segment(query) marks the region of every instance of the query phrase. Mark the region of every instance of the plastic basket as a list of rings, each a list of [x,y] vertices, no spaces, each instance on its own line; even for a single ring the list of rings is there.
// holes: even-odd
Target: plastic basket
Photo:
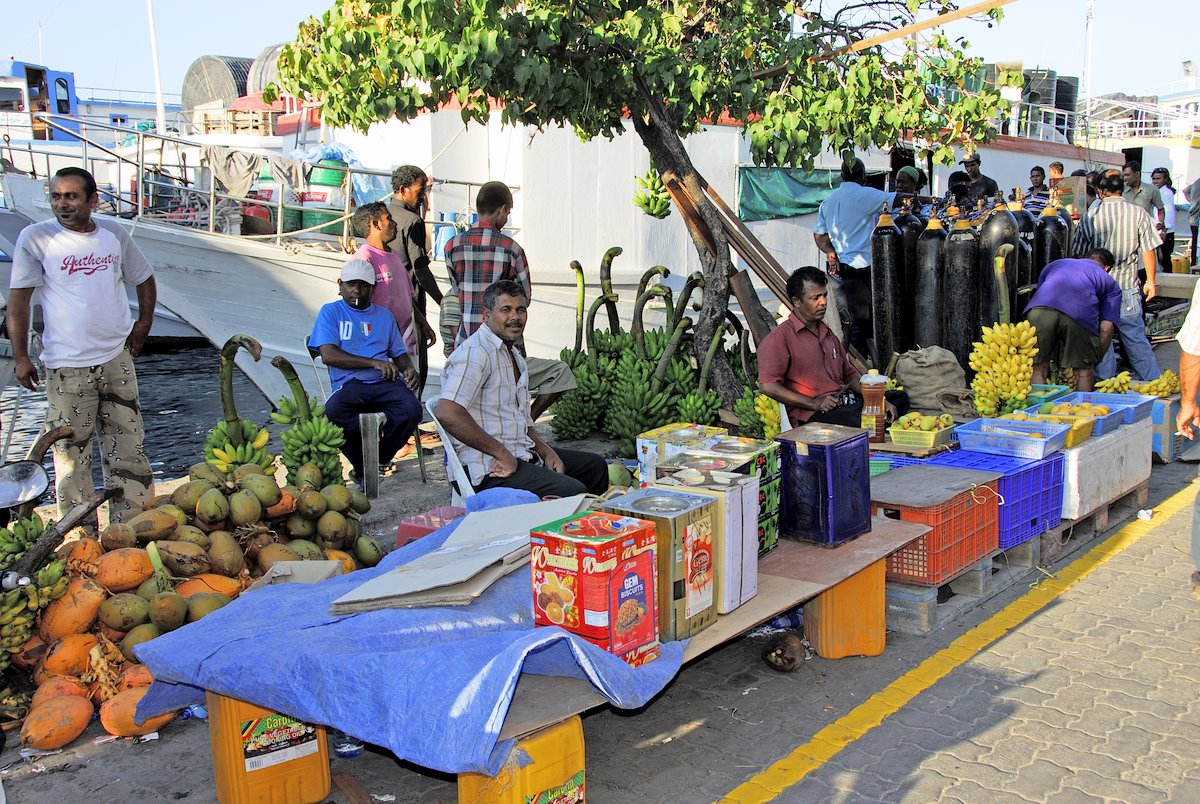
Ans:
[[[1150,417],[1154,402],[1158,397],[1147,395],[1131,393],[1115,394],[1092,392],[1076,392],[1056,400],[1061,403],[1067,403],[1090,402],[1094,404],[1102,404],[1114,408],[1120,407],[1126,411],[1123,423],[1128,424]]]
[[[926,508],[872,504],[873,514],[930,525],[930,531],[886,559],[887,579],[926,586],[937,586],[956,576],[998,550],[998,498],[994,482],[958,494],[946,503]]]
[[[971,452],[959,451],[935,457],[929,462],[936,465],[999,472],[1003,475],[997,483],[997,490],[1002,500],[998,507],[998,547],[1003,550],[1022,543],[1060,524],[1063,495],[1065,456],[1058,452],[1042,460],[1035,461]]]
[[[872,455],[869,460],[869,476],[873,477],[891,470],[892,466],[892,458]]]
[[[1071,424],[1081,418],[1092,419],[1093,425],[1089,434],[1098,437],[1108,434],[1125,423],[1125,408],[1112,408],[1110,413],[1104,416],[1088,416],[1072,414],[1037,413],[1037,405],[1024,410],[1029,414],[1058,423]],[[1062,399],[1057,401],[1062,404]]]
[[[1039,405],[1058,398],[1067,394],[1070,390],[1069,386],[1060,385],[1032,384],[1032,390],[1026,395],[1026,401],[1033,405]]]
[[[1063,448],[1065,444],[1068,425],[1041,422],[1037,423],[989,418],[976,420],[957,426],[956,431],[961,448],[965,450],[1026,459],[1040,459]],[[1036,432],[1044,434],[1046,438],[1033,438],[1007,434],[1013,432]]]
[[[931,431],[913,430],[905,430],[894,426],[887,429],[893,444],[897,445],[929,448],[944,445],[950,442],[954,430],[952,426]]]

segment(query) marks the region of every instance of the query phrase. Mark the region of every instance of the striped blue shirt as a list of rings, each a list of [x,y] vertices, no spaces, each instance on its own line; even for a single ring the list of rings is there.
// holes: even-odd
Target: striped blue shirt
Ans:
[[[1142,266],[1141,255],[1158,247],[1162,241],[1148,213],[1120,197],[1113,196],[1102,199],[1100,205],[1081,220],[1075,231],[1072,247],[1074,255],[1082,257],[1095,248],[1105,248],[1114,254],[1115,263],[1111,276],[1123,290],[1137,288],[1137,272]]]

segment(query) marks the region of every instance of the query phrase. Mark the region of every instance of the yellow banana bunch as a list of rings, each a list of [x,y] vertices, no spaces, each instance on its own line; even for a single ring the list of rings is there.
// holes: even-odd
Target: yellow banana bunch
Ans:
[[[983,340],[974,344],[968,362],[975,375],[972,385],[975,407],[980,416],[992,416],[1013,411],[1023,407],[1031,386],[1033,359],[1038,354],[1036,330],[1027,320],[1016,324],[1006,323],[982,328]]]
[[[270,436],[266,427],[257,427],[247,419],[238,419],[242,444],[234,446],[228,432],[228,423],[222,418],[208,435],[203,456],[220,472],[227,473],[242,465],[252,463],[269,470],[273,465],[275,458],[265,449]]]
[[[763,424],[764,438],[770,440],[780,433],[781,427],[781,420],[779,403],[773,399],[761,393],[755,396],[754,408]]]
[[[1132,379],[1129,371],[1123,371],[1114,377],[1109,379],[1100,381],[1095,384],[1095,391],[1103,393],[1125,393],[1129,391],[1132,385]]]
[[[1168,369],[1162,372],[1159,378],[1149,382],[1133,385],[1132,389],[1138,393],[1157,396],[1161,398],[1166,398],[1181,392],[1181,386],[1179,377],[1172,370]],[[1100,390],[1100,384],[1097,384],[1097,390]]]
[[[38,607],[32,606],[26,590],[31,587],[19,587],[0,595],[0,673],[9,667],[12,654],[19,653],[24,645],[31,638]]]

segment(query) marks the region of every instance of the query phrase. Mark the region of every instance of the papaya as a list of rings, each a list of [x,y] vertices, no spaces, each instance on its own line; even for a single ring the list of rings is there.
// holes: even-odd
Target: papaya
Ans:
[[[356,541],[354,547],[354,554],[359,564],[365,567],[375,567],[379,562],[384,557],[385,553],[375,541],[367,536],[360,536]]]
[[[126,667],[122,672],[117,682],[117,691],[119,692],[131,689],[141,688],[150,686],[154,680],[152,673],[148,667],[142,664],[133,664]]]
[[[101,605],[98,616],[101,623],[118,632],[128,632],[133,628],[149,621],[150,603],[135,593],[124,592],[112,596]]]
[[[138,542],[142,543],[169,538],[180,523],[173,514],[160,508],[155,508],[143,512],[133,517],[126,523],[133,529]]]
[[[203,461],[192,465],[189,469],[189,478],[192,480],[206,480],[213,484],[214,487],[219,487],[224,485],[226,481],[225,476],[211,464],[205,461]]]
[[[30,708],[49,698],[53,698],[62,695],[74,695],[85,698],[89,697],[88,685],[76,676],[59,676],[48,677],[34,692],[30,702]]]
[[[139,585],[134,592],[149,602],[155,595],[160,592],[159,581],[156,576],[152,576]]]
[[[316,526],[314,521],[303,516],[298,509],[297,512],[289,516],[285,524],[285,528],[288,534],[293,538],[308,538],[316,534]]]
[[[118,592],[136,589],[142,583],[154,574],[154,568],[145,549],[136,547],[118,549],[103,554],[96,563],[96,580],[103,586],[113,592]]]
[[[42,612],[38,630],[39,635],[49,644],[68,634],[81,634],[88,630],[97,619],[100,606],[108,596],[106,589],[94,579],[82,576],[73,578],[70,582],[66,593],[60,598],[51,602]]]
[[[287,548],[293,551],[302,560],[325,560],[325,551],[316,544],[310,541],[299,539],[294,539],[288,543]]]
[[[246,474],[239,483],[241,489],[253,493],[263,508],[267,508],[280,502],[282,498],[282,493],[274,478],[261,474]]]
[[[296,484],[302,491],[308,489],[316,490],[320,488],[324,485],[321,471],[315,463],[309,462],[302,465],[297,471],[295,475]]]
[[[203,494],[211,489],[217,488],[218,484],[204,479],[200,479],[187,482],[175,489],[172,495],[171,502],[189,515],[194,515],[198,501]]]
[[[263,572],[267,571],[276,563],[280,561],[296,561],[301,560],[300,556],[288,547],[284,545],[275,543],[266,545],[259,550],[257,560],[257,564]]]
[[[74,565],[87,564],[95,564],[103,553],[103,548],[97,539],[85,536],[65,543],[57,551],[58,556]]]
[[[64,747],[80,736],[90,723],[94,710],[92,703],[85,697],[68,694],[44,699],[26,715],[20,730],[21,741],[24,746],[40,750],[52,750]]]
[[[245,477],[250,474],[265,475],[265,470],[257,464],[251,463],[247,463],[239,466],[233,470],[232,475],[234,482],[240,484]]]
[[[151,622],[137,626],[130,630],[120,644],[121,652],[129,662],[139,663],[140,661],[133,652],[133,648],[143,643],[151,640],[161,635],[162,631]]]
[[[173,631],[185,624],[188,611],[187,600],[177,592],[160,592],[152,597],[149,602],[149,620],[163,632]]]
[[[317,521],[316,526],[317,532],[320,537],[325,539],[334,540],[342,538],[346,534],[347,524],[346,517],[334,510],[328,510]]]
[[[351,508],[356,512],[360,514],[366,514],[370,509],[370,501],[363,491],[357,488],[351,488]]]
[[[298,513],[305,518],[312,520],[317,519],[326,512],[328,505],[326,499],[319,491],[313,490],[301,491],[298,500],[297,514]]]
[[[202,549],[207,551],[211,543],[211,538],[209,534],[194,526],[190,525],[183,525],[176,529],[172,541],[178,541],[189,542],[197,545]]]
[[[187,621],[191,623],[201,619],[216,610],[232,602],[229,596],[213,592],[193,594],[188,600],[188,614]]]
[[[242,548],[230,533],[226,531],[215,531],[209,534],[210,544],[207,551],[214,571],[230,577],[237,575],[245,566],[245,560]]]
[[[128,524],[118,523],[112,523],[100,535],[100,546],[106,551],[137,546],[137,535]]]
[[[41,666],[44,672],[52,676],[82,676],[87,672],[90,662],[88,652],[100,642],[93,634],[67,634],[51,645],[42,660]]]
[[[195,517],[198,522],[206,524],[213,524],[225,520],[230,512],[228,500],[222,491],[214,488],[204,493],[197,502]]]
[[[325,497],[328,510],[332,510],[340,513],[343,513],[351,507],[353,500],[352,492],[344,486],[339,484],[330,484],[321,490],[321,494]]]
[[[175,718],[177,712],[171,712],[147,718],[141,725],[134,720],[137,705],[148,691],[148,687],[136,687],[119,692],[100,706],[100,721],[105,730],[110,734],[120,737],[131,737],[144,735],[158,730]]]
[[[262,504],[253,492],[243,489],[234,493],[229,499],[229,512],[228,516],[230,524],[236,527],[258,522],[262,516]]]
[[[326,549],[325,553],[327,560],[334,560],[340,563],[344,574],[348,574],[357,570],[357,565],[354,559],[349,553],[336,549]]]
[[[159,553],[166,568],[173,574],[179,576],[189,577],[210,571],[212,567],[208,554],[198,545],[190,542],[174,541],[161,541],[156,543]]]
[[[179,584],[176,589],[177,594],[187,599],[196,594],[216,592],[235,599],[242,590],[241,584],[233,578],[213,573],[204,573],[193,577]]]

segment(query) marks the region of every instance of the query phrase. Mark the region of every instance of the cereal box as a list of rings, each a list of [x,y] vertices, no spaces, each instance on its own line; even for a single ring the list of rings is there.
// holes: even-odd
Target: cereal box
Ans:
[[[538,527],[530,534],[535,624],[560,626],[637,666],[658,656],[656,533],[653,523],[630,517],[590,511]]]

